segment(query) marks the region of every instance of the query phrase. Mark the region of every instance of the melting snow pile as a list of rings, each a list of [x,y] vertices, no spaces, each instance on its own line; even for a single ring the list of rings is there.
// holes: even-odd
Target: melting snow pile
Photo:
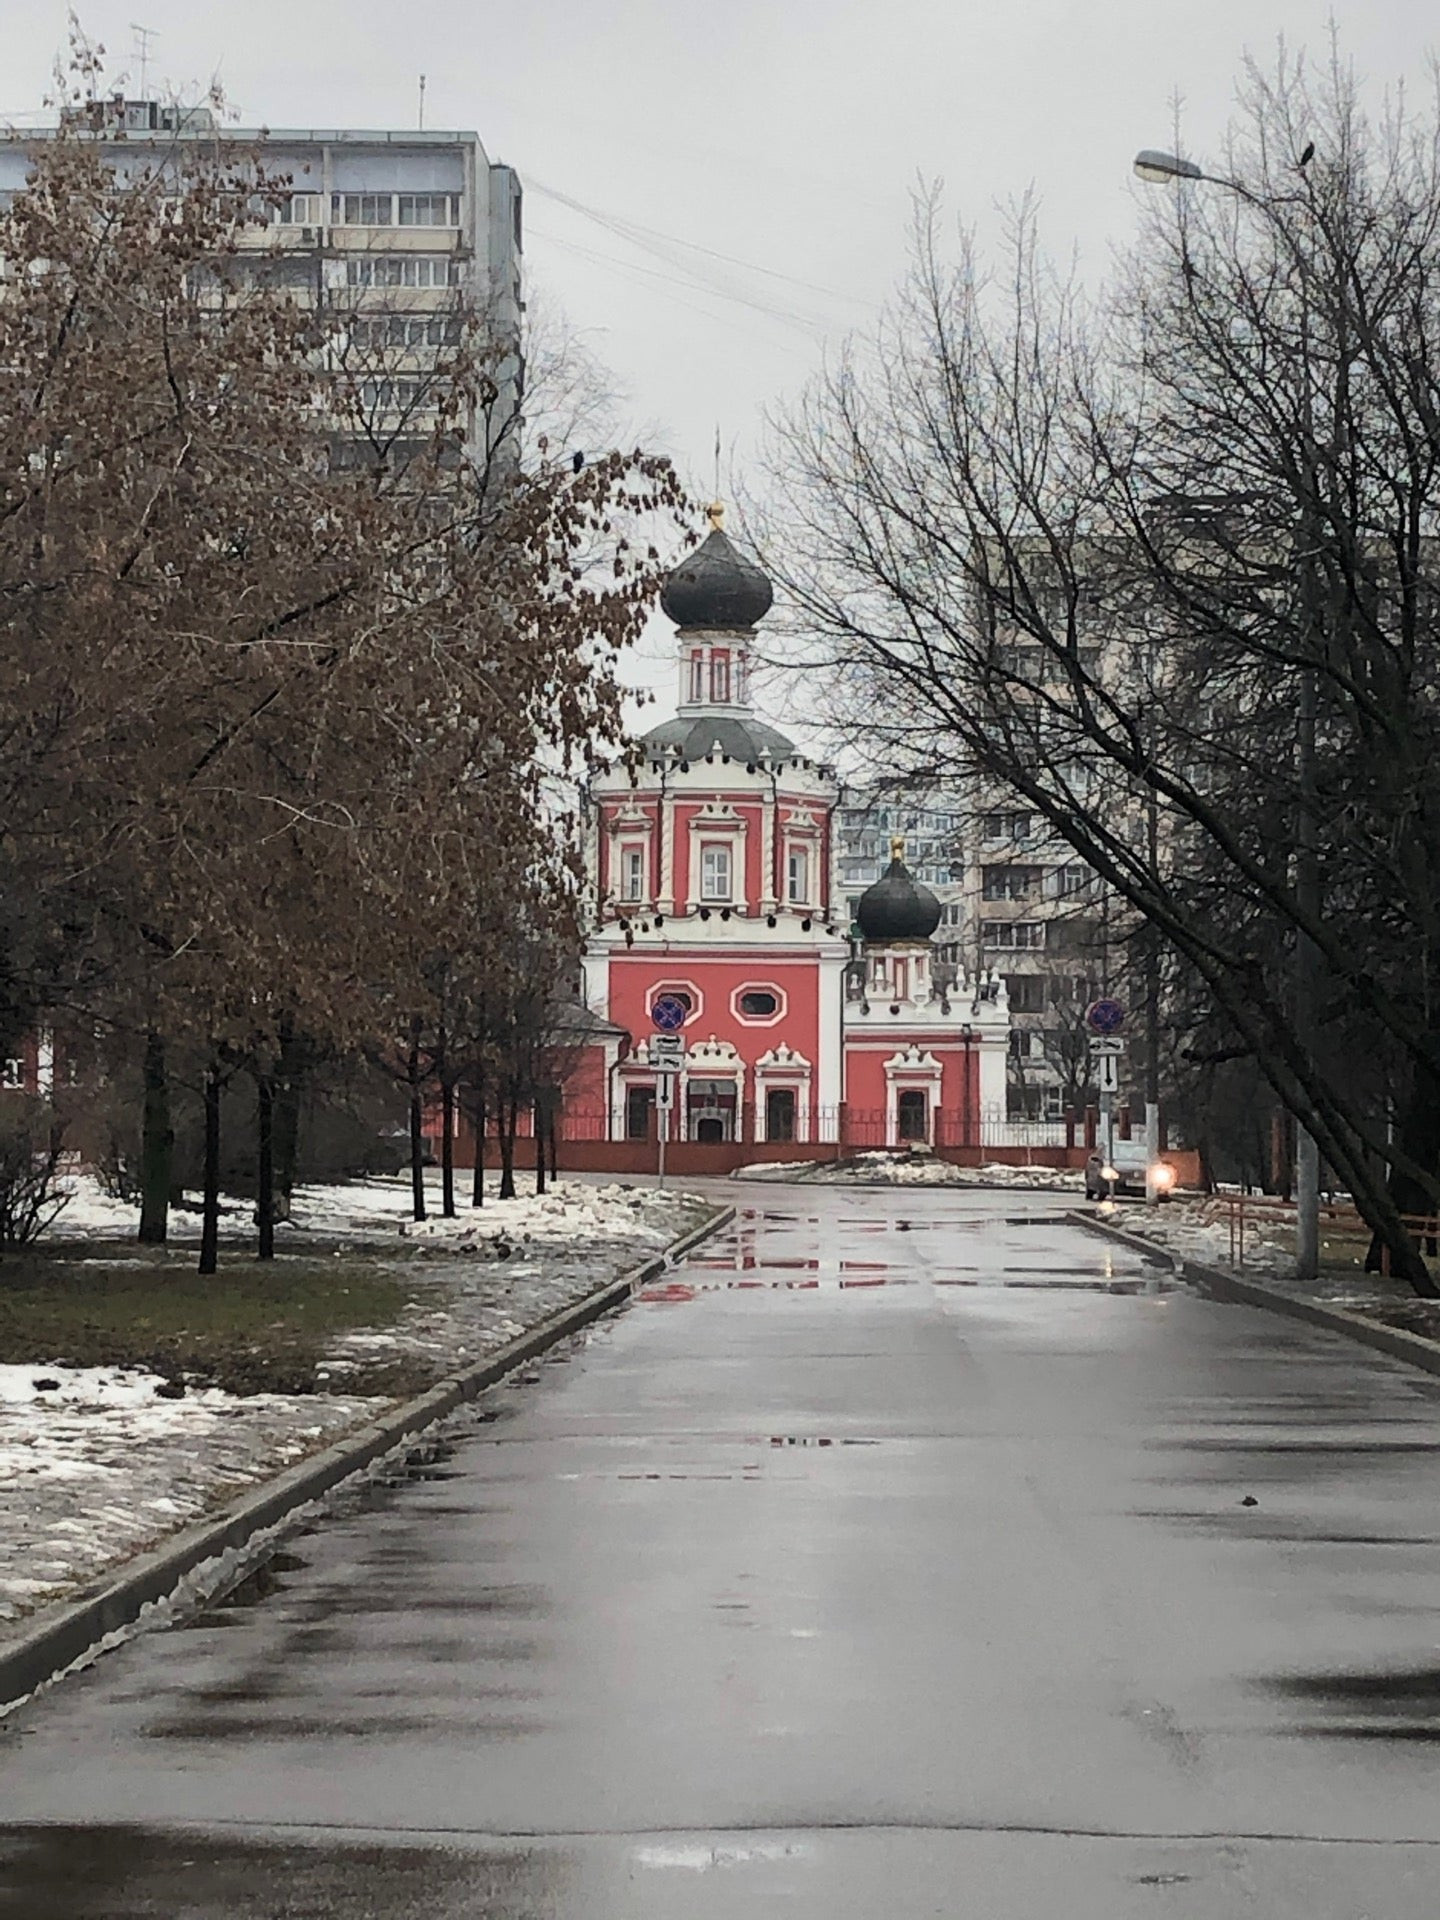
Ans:
[[[1187,1202],[1172,1201],[1160,1206],[1125,1210],[1117,1215],[1117,1222],[1181,1258],[1220,1268],[1232,1268],[1232,1242],[1228,1218],[1209,1201]],[[1288,1273],[1294,1262],[1293,1250],[1267,1236],[1251,1219],[1245,1225],[1244,1268],[1262,1275]]]
[[[1071,1170],[992,1163],[976,1167],[957,1166],[929,1154],[878,1150],[859,1154],[839,1162],[801,1163],[760,1163],[741,1170],[735,1177],[766,1181],[803,1180],[809,1183],[958,1187],[1003,1187],[1037,1190],[1082,1190],[1084,1174]]]
[[[357,1397],[232,1396],[216,1389],[187,1391],[181,1398],[162,1397],[163,1379],[140,1369],[0,1365],[0,1622],[16,1620],[34,1607],[149,1547],[178,1526],[202,1517],[248,1484],[259,1482],[372,1416],[378,1403]]]

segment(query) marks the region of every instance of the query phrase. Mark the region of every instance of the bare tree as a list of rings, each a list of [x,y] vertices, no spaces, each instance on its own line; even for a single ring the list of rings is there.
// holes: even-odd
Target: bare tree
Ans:
[[[1440,827],[1433,779],[1440,670],[1434,622],[1439,478],[1440,133],[1435,110],[1369,127],[1348,73],[1285,60],[1273,77],[1250,68],[1223,188],[1187,187],[1148,214],[1143,244],[1111,299],[1090,310],[1043,262],[1028,209],[1017,216],[1008,266],[993,282],[964,238],[948,264],[935,200],[919,208],[914,274],[878,341],[841,358],[779,428],[789,542],[776,564],[885,752],[941,781],[979,773],[1021,795],[1201,982],[1232,1036],[1316,1140],[1404,1277],[1425,1294],[1436,1290],[1402,1215],[1440,1205],[1440,1035],[1431,998],[1440,923]],[[1367,1042],[1387,1060],[1396,1125],[1342,1064]]]

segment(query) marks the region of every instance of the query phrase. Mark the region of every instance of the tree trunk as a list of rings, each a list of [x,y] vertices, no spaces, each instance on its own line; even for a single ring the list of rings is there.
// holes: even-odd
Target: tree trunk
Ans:
[[[424,1186],[423,1119],[420,1074],[419,1021],[412,1023],[411,1047],[408,1060],[410,1161],[412,1192],[412,1211],[414,1220],[423,1221],[427,1218]]]
[[[442,1117],[442,1213],[445,1218],[454,1218],[456,1214],[454,1170],[454,1143],[455,1087],[447,1075],[441,1083]]]
[[[532,1105],[532,1125],[535,1153],[535,1193],[542,1196],[546,1190],[545,1137],[545,1101],[538,1096]]]
[[[547,1132],[550,1160],[550,1176],[553,1183],[558,1177],[558,1126],[555,1108],[553,1104],[548,1117]]]
[[[147,1033],[144,1058],[144,1095],[141,1164],[141,1212],[138,1239],[146,1244],[164,1244],[167,1238],[174,1141],[164,1043],[159,1032]]]
[[[501,1180],[498,1192],[499,1199],[513,1199],[516,1194],[514,1175],[514,1154],[515,1140],[518,1123],[518,1102],[513,1098],[507,1102],[502,1099],[499,1117],[499,1144],[501,1160]]]
[[[288,1020],[282,1020],[279,1033],[279,1055],[273,1090],[274,1218],[282,1221],[290,1218],[297,1165],[301,1090],[304,1061],[303,1047]]]
[[[219,1183],[221,1134],[221,1077],[218,1063],[212,1062],[207,1068],[204,1081],[204,1131],[202,1231],[198,1272],[202,1275],[214,1275],[218,1268]]]
[[[1416,1072],[1396,1133],[1396,1146],[1423,1167],[1440,1170],[1440,1088],[1432,1078]],[[1426,1266],[1417,1240],[1407,1231],[1386,1233],[1376,1228],[1367,1253],[1365,1267],[1368,1272],[1381,1271],[1388,1248],[1390,1273],[1404,1279],[1423,1297],[1437,1297],[1440,1293]],[[1397,1168],[1390,1175],[1386,1192],[1396,1212],[1402,1215],[1434,1216],[1436,1203],[1415,1179]],[[1425,1236],[1427,1250],[1434,1252],[1434,1236]]]
[[[472,1207],[484,1207],[484,1193],[485,1152],[487,1113],[483,1096],[477,1103],[475,1110],[475,1157],[472,1190]]]
[[[275,1191],[275,1091],[273,1079],[267,1073],[257,1075],[257,1195],[258,1259],[265,1261],[274,1259]]]

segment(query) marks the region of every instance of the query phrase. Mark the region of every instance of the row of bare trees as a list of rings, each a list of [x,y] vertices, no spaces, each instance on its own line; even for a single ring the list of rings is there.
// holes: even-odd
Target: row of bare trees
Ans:
[[[1247,69],[1234,136],[1205,177],[1149,189],[1138,246],[1110,292],[1092,299],[1046,265],[1028,208],[1016,217],[1008,261],[993,275],[967,238],[949,243],[934,199],[919,208],[913,274],[877,339],[842,356],[780,425],[778,569],[833,666],[838,699],[880,757],[940,786],[991,781],[1020,796],[1164,944],[1165,999],[1193,1065],[1251,1060],[1351,1193],[1396,1270],[1424,1294],[1436,1289],[1403,1216],[1440,1208],[1440,409],[1440,105],[1392,105],[1373,121],[1339,57],[1319,72],[1287,55],[1273,73]]]
[[[446,1095],[499,1069],[498,1014],[540,983],[548,999],[562,996],[579,895],[575,824],[555,795],[578,756],[619,731],[615,658],[640,627],[656,584],[656,555],[643,530],[678,501],[669,466],[640,454],[523,462],[503,421],[511,343],[491,338],[483,308],[457,313],[427,369],[425,404],[385,407],[333,349],[344,320],[237,266],[285,187],[256,155],[186,140],[115,169],[84,130],[63,124],[0,223],[0,1024],[10,1037],[51,1020],[95,1036],[101,1057],[141,1063],[145,1082],[142,1237],[163,1239],[171,1181],[169,1089],[180,1062],[198,1063],[206,1115],[203,1271],[216,1266],[221,1092],[236,1073],[253,1077],[258,1108],[260,1252],[273,1248],[275,1157],[293,1162],[294,1086],[313,1057],[385,1057],[402,1076],[413,1050]]]

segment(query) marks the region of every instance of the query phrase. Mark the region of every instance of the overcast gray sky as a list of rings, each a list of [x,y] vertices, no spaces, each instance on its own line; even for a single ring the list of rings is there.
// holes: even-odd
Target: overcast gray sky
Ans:
[[[247,125],[385,127],[415,125],[420,72],[427,74],[426,125],[476,129],[491,156],[517,166],[527,187],[526,269],[616,373],[629,405],[701,496],[713,486],[713,436],[720,425],[728,473],[749,468],[767,407],[802,384],[829,339],[867,322],[903,269],[909,197],[917,176],[944,178],[949,206],[984,229],[995,204],[1035,187],[1052,250],[1079,248],[1087,274],[1099,274],[1135,218],[1129,162],[1138,146],[1168,144],[1178,93],[1193,154],[1212,149],[1228,117],[1238,63],[1246,49],[1268,57],[1279,35],[1323,55],[1331,14],[1358,69],[1379,89],[1400,80],[1423,85],[1440,22],[1419,0],[930,0],[525,0],[504,6],[466,0],[92,0],[79,8],[84,26],[137,83],[132,20],[153,28],[150,79],[198,91],[216,74]],[[65,0],[0,0],[5,55],[0,117],[16,120],[39,107],[66,30]],[[636,664],[639,678],[660,676],[669,651],[657,632]]]

